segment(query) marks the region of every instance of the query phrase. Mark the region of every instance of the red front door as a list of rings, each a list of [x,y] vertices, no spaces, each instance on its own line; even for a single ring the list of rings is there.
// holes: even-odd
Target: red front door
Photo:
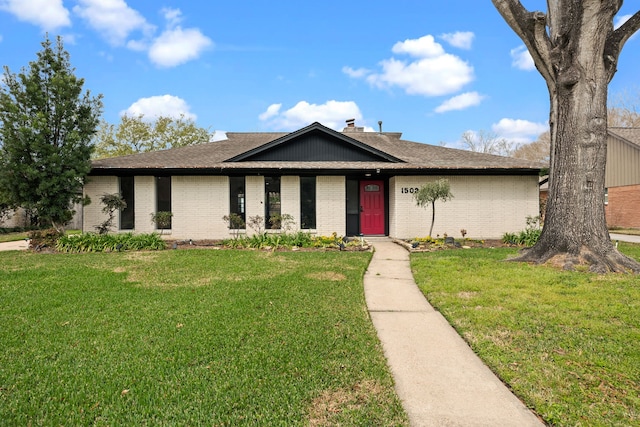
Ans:
[[[364,235],[385,235],[385,214],[384,191],[384,181],[379,181],[368,180],[366,181],[360,181],[360,232]]]

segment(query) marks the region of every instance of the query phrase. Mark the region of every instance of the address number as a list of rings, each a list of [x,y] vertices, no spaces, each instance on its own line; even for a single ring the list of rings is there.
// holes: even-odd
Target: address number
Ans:
[[[406,187],[402,187],[404,188],[401,188],[401,193],[404,194],[412,194],[417,193],[419,192],[419,188],[414,187],[410,188]]]

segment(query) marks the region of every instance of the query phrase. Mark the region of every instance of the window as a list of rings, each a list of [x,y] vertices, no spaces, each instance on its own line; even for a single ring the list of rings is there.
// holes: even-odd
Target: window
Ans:
[[[608,205],[609,200],[607,199],[609,199],[608,188],[605,188],[604,193],[604,204],[607,205]]]
[[[281,181],[280,177],[265,177],[265,229],[280,229],[281,211],[281,195],[280,193]]]
[[[245,229],[246,215],[246,206],[245,177],[229,177],[230,191],[230,215],[238,215],[242,220],[242,221],[232,225],[234,229]]]
[[[302,229],[316,229],[316,177],[300,177],[300,195],[301,213],[300,211],[301,225]]]
[[[167,177],[156,177],[156,212],[172,212],[171,199],[171,176]],[[168,218],[168,223],[165,229],[171,229],[171,218]]]
[[[126,203],[126,208],[120,212],[120,230],[133,230],[135,227],[135,219],[134,176],[129,176],[127,177],[120,177],[119,182],[119,193]]]

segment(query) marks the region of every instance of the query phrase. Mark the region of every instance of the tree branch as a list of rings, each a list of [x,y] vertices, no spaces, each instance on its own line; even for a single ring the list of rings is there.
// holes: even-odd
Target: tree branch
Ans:
[[[543,12],[538,11],[534,12],[530,12],[523,6],[519,0],[492,0],[492,2],[503,18],[512,29],[522,40],[528,49],[538,70],[549,85],[555,81],[555,74],[552,69],[551,52],[551,43],[546,31],[547,17]]]
[[[610,70],[611,78],[615,73],[619,55],[624,45],[632,35],[636,33],[640,28],[640,11],[638,11],[629,19],[617,29],[610,34],[606,41],[604,53],[604,59]]]

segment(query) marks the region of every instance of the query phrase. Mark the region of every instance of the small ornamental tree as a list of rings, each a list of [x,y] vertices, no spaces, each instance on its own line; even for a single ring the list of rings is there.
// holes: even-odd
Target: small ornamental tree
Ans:
[[[157,229],[161,230],[161,235],[165,229],[170,229],[172,221],[173,213],[169,211],[159,211],[151,214],[151,220],[155,225]]]
[[[107,215],[107,219],[97,226],[95,227],[99,234],[106,234],[110,231],[113,226],[113,222],[115,218],[115,212],[120,211],[126,208],[127,204],[120,194],[114,193],[116,194],[105,194],[100,197],[100,202],[104,205],[101,211]]]
[[[43,49],[37,53],[37,59],[19,73],[14,75],[5,65],[0,85],[0,187],[2,191],[1,200],[11,208],[22,208],[35,213],[41,222],[49,223],[60,232],[73,215],[72,204],[82,200],[81,190],[91,167],[90,161],[92,150],[91,139],[96,129],[102,109],[101,95],[93,98],[88,91],[83,91],[84,80],[75,76],[68,54],[64,47],[60,36],[54,44],[47,36],[42,43]]]
[[[450,184],[448,180],[442,178],[435,181],[424,184],[414,196],[417,206],[426,208],[430,205],[432,209],[432,218],[429,235],[431,237],[435,220],[435,202],[439,200],[443,202],[451,200],[453,196],[450,190]]]

